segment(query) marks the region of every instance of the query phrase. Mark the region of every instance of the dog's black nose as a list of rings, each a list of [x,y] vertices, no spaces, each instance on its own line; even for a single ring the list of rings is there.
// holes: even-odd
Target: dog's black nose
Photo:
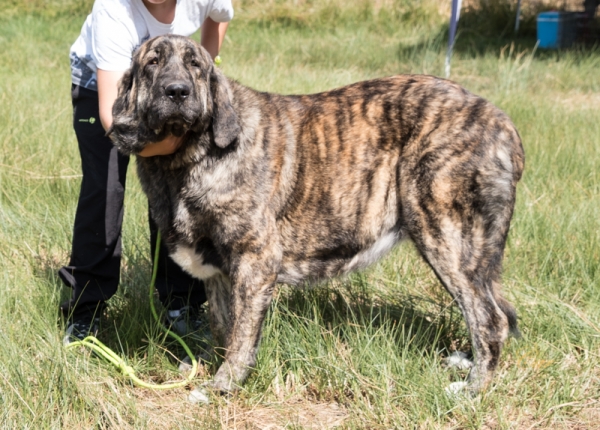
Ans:
[[[189,85],[181,82],[177,82],[168,85],[165,89],[165,95],[170,99],[175,102],[181,102],[185,100],[189,96],[191,91]]]

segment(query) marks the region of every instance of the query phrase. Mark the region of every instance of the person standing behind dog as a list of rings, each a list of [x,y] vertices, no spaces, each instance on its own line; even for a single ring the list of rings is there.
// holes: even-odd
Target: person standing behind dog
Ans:
[[[189,36],[201,28],[201,44],[215,59],[218,54],[229,22],[233,16],[232,0],[96,0],[91,14],[87,17],[79,37],[71,47],[72,99],[74,114],[74,126],[81,157],[83,177],[75,218],[70,263],[59,270],[60,279],[73,290],[71,299],[59,306],[66,319],[65,345],[98,331],[99,319],[106,302],[117,291],[120,275],[121,241],[124,194],[129,157],[120,154],[105,133],[112,124],[112,106],[118,94],[118,81],[130,65],[134,51],[146,40],[164,34],[175,34]],[[161,301],[167,308],[167,321],[178,334],[184,335],[199,329],[202,322],[201,306],[206,300],[203,283],[188,276],[168,257],[166,249],[162,247],[156,286]],[[171,136],[160,142],[148,145],[139,155],[147,157],[167,155],[176,152],[182,139]],[[156,242],[157,228],[150,219],[152,253]]]

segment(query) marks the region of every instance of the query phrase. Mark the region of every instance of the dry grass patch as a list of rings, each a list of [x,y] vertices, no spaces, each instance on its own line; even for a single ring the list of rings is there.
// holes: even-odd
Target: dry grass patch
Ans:
[[[567,92],[553,95],[554,102],[559,106],[570,112],[577,112],[583,110],[587,110],[600,111],[600,93],[594,92],[583,92],[575,90],[572,90]]]
[[[188,392],[183,389],[164,391],[156,391],[141,389],[129,390],[127,395],[135,397],[136,414],[146,421],[148,428],[194,428],[198,426],[207,426],[213,429],[218,422],[220,429],[263,429],[274,430],[290,428],[317,429],[329,429],[341,426],[348,416],[348,412],[341,406],[336,403],[312,402],[304,398],[296,397],[277,402],[264,402],[260,399],[245,401],[238,396],[229,398],[214,398],[211,405],[192,405],[186,400]],[[118,416],[117,411],[112,411],[110,420],[120,429],[132,428],[124,418]]]

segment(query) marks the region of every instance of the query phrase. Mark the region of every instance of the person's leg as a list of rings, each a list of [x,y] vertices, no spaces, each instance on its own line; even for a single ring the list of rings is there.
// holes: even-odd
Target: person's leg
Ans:
[[[97,92],[74,86],[72,91],[74,115],[74,126],[80,150],[83,177],[74,225],[71,257],[69,264],[59,269],[59,275],[65,284],[73,289],[71,299],[60,307],[66,317],[73,319],[79,316],[88,317],[96,312],[117,290],[120,274],[121,240],[121,229],[123,217],[123,203],[127,166],[130,158],[121,155],[107,137],[99,119]]]
[[[193,308],[199,308],[202,304],[206,302],[206,295],[203,282],[193,277],[181,269],[168,255],[168,252],[162,241],[160,248],[159,259],[157,271],[156,286],[161,303],[169,310],[177,310],[189,306]],[[152,262],[154,260],[158,228],[150,216],[149,218]]]
[[[168,255],[168,251],[162,241],[160,249],[157,271],[156,286],[160,300],[166,310],[165,319],[165,324],[172,330],[181,336],[190,335],[201,342],[205,342],[211,338],[210,329],[206,314],[201,306],[207,301],[204,282],[193,277],[182,270]],[[156,242],[158,231],[157,227],[149,215],[149,222],[151,234],[151,253],[153,262],[156,249]]]
[[[593,20],[595,16],[596,12],[596,10],[600,2],[599,0],[584,0],[584,8],[586,16],[589,20]]]

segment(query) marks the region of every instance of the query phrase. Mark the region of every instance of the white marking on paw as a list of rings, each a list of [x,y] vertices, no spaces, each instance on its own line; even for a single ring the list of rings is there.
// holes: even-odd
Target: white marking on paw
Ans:
[[[447,387],[445,389],[446,394],[450,396],[455,396],[463,394],[464,391],[468,384],[467,382],[455,382],[453,383],[452,383]]]
[[[473,361],[469,360],[467,354],[463,352],[459,351],[455,351],[446,358],[445,362],[448,367],[456,368],[462,370],[470,369],[474,365]]]
[[[200,388],[195,388],[188,396],[188,402],[189,400],[192,404],[196,404],[200,403],[205,404],[210,404],[210,400],[208,395],[206,391],[204,389]]]

